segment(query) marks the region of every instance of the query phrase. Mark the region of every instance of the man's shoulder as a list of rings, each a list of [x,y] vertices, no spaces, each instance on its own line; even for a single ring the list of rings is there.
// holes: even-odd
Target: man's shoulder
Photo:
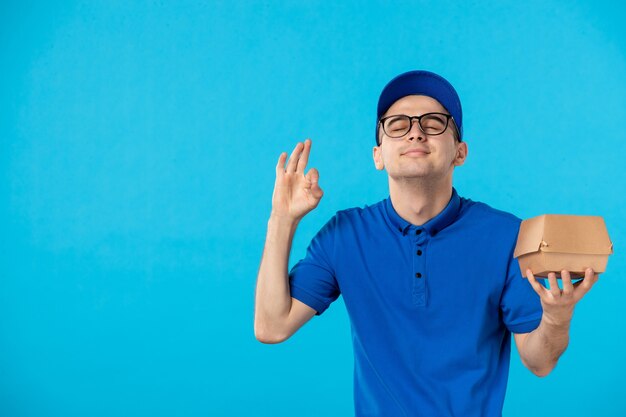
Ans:
[[[465,207],[468,207],[462,211],[466,212],[460,217],[464,218],[464,228],[468,228],[481,235],[487,235],[492,240],[498,242],[507,242],[507,245],[515,245],[522,220],[514,214],[501,209],[496,208],[486,203],[478,201],[473,201]]]
[[[510,227],[516,229],[518,228],[522,220],[514,214],[494,207],[486,203],[479,201],[474,201],[463,197],[462,207],[464,208],[465,215],[475,220],[483,221],[501,227]]]
[[[335,212],[318,231],[314,239],[321,241],[328,239],[335,240],[342,237],[355,235],[371,227],[376,224],[385,223],[382,219],[383,215],[382,211],[384,200],[370,205],[357,206],[341,209]]]
[[[327,222],[324,228],[333,230],[340,229],[359,229],[365,226],[379,223],[384,221],[384,205],[385,201],[384,199],[375,203],[358,206],[350,207],[338,210]]]
[[[335,215],[338,219],[347,220],[358,219],[362,219],[374,216],[375,217],[382,215],[384,207],[384,199],[375,203],[369,204],[365,204],[361,206],[356,206],[343,209],[337,211]]]

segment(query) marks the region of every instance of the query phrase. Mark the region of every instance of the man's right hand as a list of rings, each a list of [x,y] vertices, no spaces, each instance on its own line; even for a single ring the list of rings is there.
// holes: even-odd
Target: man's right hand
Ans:
[[[286,165],[287,153],[281,153],[276,168],[276,179],[272,201],[272,213],[268,222],[268,232],[258,275],[255,299],[255,313],[254,330],[256,338],[263,343],[279,343],[287,339],[316,314],[316,310],[291,296],[288,269],[289,255],[293,237],[300,219],[317,206],[323,194],[318,184],[319,175],[317,170],[312,168],[304,175],[312,142],[308,139],[303,143],[298,143],[292,153]]]
[[[323,195],[323,190],[318,186],[319,174],[316,168],[311,168],[305,176],[304,174],[311,148],[311,140],[307,139],[304,143],[298,142],[291,155],[285,168],[285,163],[287,156],[286,152],[281,153],[276,168],[276,180],[272,200],[272,215],[291,220],[298,221],[317,206]]]

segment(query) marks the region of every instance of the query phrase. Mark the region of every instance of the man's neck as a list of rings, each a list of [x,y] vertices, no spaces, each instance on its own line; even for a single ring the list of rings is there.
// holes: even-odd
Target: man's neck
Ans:
[[[450,175],[439,182],[434,182],[430,181],[426,182],[419,179],[404,180],[400,180],[389,178],[389,184],[390,196],[393,207],[400,217],[412,224],[417,225],[422,225],[437,215],[446,207],[450,200],[452,193],[452,179]]]

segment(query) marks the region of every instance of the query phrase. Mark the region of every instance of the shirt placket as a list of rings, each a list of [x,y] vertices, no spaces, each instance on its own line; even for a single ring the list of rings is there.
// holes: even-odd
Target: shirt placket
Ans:
[[[427,236],[428,234],[426,230],[422,228],[417,228],[411,232],[412,246],[412,254],[413,264],[412,279],[413,283],[412,288],[412,301],[413,305],[422,307],[426,305],[426,284],[425,282],[427,278],[425,268],[425,252],[428,239]]]

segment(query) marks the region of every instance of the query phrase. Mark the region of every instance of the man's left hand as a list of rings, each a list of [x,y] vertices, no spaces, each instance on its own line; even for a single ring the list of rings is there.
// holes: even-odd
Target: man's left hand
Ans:
[[[568,270],[561,270],[562,290],[557,283],[556,273],[550,272],[548,275],[549,288],[545,287],[535,279],[534,275],[530,269],[526,269],[526,275],[535,292],[540,296],[541,303],[543,310],[543,318],[547,323],[559,326],[568,325],[572,318],[574,308],[577,302],[581,300],[585,295],[599,279],[599,274],[594,273],[593,268],[586,268],[584,279],[572,284],[571,276]]]

